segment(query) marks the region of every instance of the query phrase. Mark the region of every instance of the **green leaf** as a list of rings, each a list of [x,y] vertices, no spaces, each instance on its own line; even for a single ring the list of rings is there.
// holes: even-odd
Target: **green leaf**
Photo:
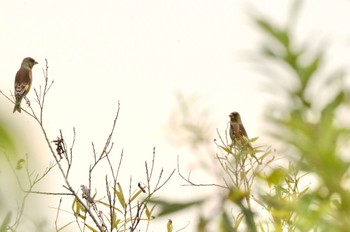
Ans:
[[[232,228],[232,223],[229,218],[226,212],[224,211],[222,215],[221,214],[220,222],[219,231],[222,232],[230,232],[235,231],[233,227]]]
[[[113,228],[116,228],[117,230],[119,223],[122,221],[119,219],[115,219],[117,220],[113,221]]]
[[[269,22],[263,19],[260,19],[256,18],[255,21],[256,23],[265,33],[273,38],[282,45],[284,46],[282,47],[288,48],[289,46],[289,37],[287,32],[279,29],[273,25]]]
[[[333,121],[333,116],[335,112],[336,109],[343,103],[345,99],[345,95],[343,91],[340,91],[327,105],[323,108],[321,116],[321,123],[325,121],[326,121],[329,123],[331,121]]]
[[[240,213],[237,217],[234,223],[234,228],[237,230],[239,227],[241,223],[244,218],[244,214],[242,213]]]
[[[21,170],[22,169],[25,162],[25,159],[20,159],[17,161],[16,168],[17,170]]]
[[[261,232],[265,232],[264,226],[263,226],[262,222],[259,222],[259,227]]]
[[[115,194],[116,194],[118,199],[120,203],[124,210],[126,208],[126,204],[123,192],[121,187],[119,183],[117,183],[118,191],[116,188],[115,190]]]
[[[162,216],[171,214],[176,212],[181,211],[190,207],[200,205],[205,201],[203,200],[192,201],[184,203],[183,203],[160,200],[150,200],[149,203],[156,204],[160,212],[159,212],[158,216]]]
[[[203,232],[203,231],[207,231],[206,229],[209,221],[211,220],[204,217],[201,215],[200,214],[197,220],[198,222],[196,227],[196,231]]]
[[[4,148],[12,152],[14,152],[16,147],[13,139],[10,135],[7,130],[0,125],[0,148]],[[1,121],[0,124],[2,123]]]
[[[116,210],[121,213],[123,214],[125,212],[115,207],[113,207],[109,204],[99,200],[97,202],[102,204],[103,205],[107,206],[108,208],[112,208],[111,207],[115,210]]]
[[[142,192],[142,190],[140,190],[136,192],[131,198],[129,202],[129,205],[132,201],[133,203],[133,199],[134,201]]]
[[[274,170],[273,171],[267,178],[266,176],[266,181],[267,181],[269,185],[277,185],[281,183],[284,179],[287,174],[285,170],[282,168],[278,168]]]
[[[147,209],[145,211],[147,219],[150,220],[151,214],[146,204],[145,208]]]
[[[227,199],[235,203],[241,202],[245,197],[249,196],[249,192],[245,192],[240,190],[236,188],[231,188],[229,193]]]
[[[152,214],[154,210],[156,205],[153,205],[150,211],[147,205],[144,207],[146,207],[146,211],[145,211],[147,219],[150,220],[155,218],[156,217],[152,216]]]
[[[5,217],[5,218],[2,223],[0,228],[0,232],[6,232],[7,230],[7,226],[9,225],[12,215],[12,213],[10,212],[8,212]]]
[[[320,63],[322,60],[322,54],[319,54],[308,66],[302,69],[301,70],[300,76],[302,81],[302,85],[305,86],[307,85],[310,79],[314,73],[318,70]]]
[[[81,214],[81,212],[86,213],[86,211],[79,201],[78,200],[77,198],[74,198],[72,206],[72,211],[73,211],[75,216],[78,217],[82,218],[84,221],[86,217]]]
[[[80,212],[80,208],[78,203],[79,203],[75,197],[73,200],[72,207],[72,211],[73,211],[75,216],[77,217],[78,216]]]
[[[260,137],[255,137],[250,139],[249,138],[249,143],[252,143],[258,140],[259,138]]]
[[[266,45],[261,48],[261,53],[266,56],[268,57],[277,58],[279,57],[279,54],[273,49],[269,46],[266,46]]]
[[[150,211],[150,215],[154,214],[153,213],[154,209],[155,209],[156,205],[153,205]],[[153,218],[154,218],[155,217],[153,217]],[[152,216],[151,216],[151,217],[152,217]]]
[[[220,148],[229,154],[233,153],[232,152],[229,148],[219,145]]]
[[[87,224],[85,224],[86,228],[87,226],[89,230],[90,228],[90,231],[94,232],[98,232],[99,231],[95,229],[91,226]]]

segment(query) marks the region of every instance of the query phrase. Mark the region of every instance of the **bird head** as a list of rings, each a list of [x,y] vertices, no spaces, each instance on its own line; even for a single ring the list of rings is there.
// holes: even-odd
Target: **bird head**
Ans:
[[[241,122],[241,120],[240,116],[238,112],[232,112],[229,116],[232,122]]]
[[[25,57],[27,58],[24,58],[22,62],[22,66],[29,67],[30,69],[33,68],[34,65],[39,63],[37,62],[32,58],[30,57]]]

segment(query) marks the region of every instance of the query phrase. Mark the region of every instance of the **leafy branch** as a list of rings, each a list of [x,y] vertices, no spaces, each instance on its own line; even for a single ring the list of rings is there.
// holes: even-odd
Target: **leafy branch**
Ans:
[[[61,211],[67,211],[62,208],[62,198],[69,197],[73,197],[72,210],[77,225],[80,231],[90,230],[103,232],[110,231],[136,231],[140,221],[145,220],[149,222],[154,218],[153,214],[154,206],[151,209],[149,203],[154,196],[170,179],[176,170],[172,171],[169,176],[164,179],[164,172],[162,168],[154,187],[151,182],[153,178],[155,165],[155,150],[154,148],[152,161],[151,165],[145,162],[146,182],[146,187],[140,181],[137,186],[136,190],[132,191],[133,187],[132,178],[130,178],[129,195],[127,199],[118,179],[123,157],[123,151],[121,152],[119,161],[115,167],[112,160],[113,138],[120,109],[120,104],[118,101],[118,108],[112,124],[110,133],[108,135],[101,152],[97,152],[94,142],[92,146],[93,161],[90,165],[88,171],[88,185],[86,186],[81,184],[77,191],[70,181],[70,174],[74,164],[73,160],[76,135],[76,131],[73,127],[73,137],[70,148],[67,144],[63,132],[59,129],[59,134],[55,139],[51,139],[48,135],[44,120],[44,113],[46,97],[54,82],[48,79],[48,62],[46,59],[46,67],[43,71],[44,79],[44,85],[40,86],[39,90],[34,89],[35,95],[35,101],[38,106],[38,111],[33,108],[27,98],[28,109],[23,109],[23,112],[31,117],[38,123],[52,157],[53,161],[45,171],[41,174],[35,174],[36,172],[30,170],[28,163],[28,155],[26,160],[22,159],[17,162],[17,168],[12,164],[9,158],[8,159],[12,169],[16,176],[18,184],[25,194],[19,207],[17,215],[14,223],[10,226],[11,214],[9,214],[1,227],[6,227],[15,230],[19,226],[24,210],[27,199],[31,194],[35,194],[57,196],[61,197],[57,210],[55,222],[55,227],[56,231],[60,231],[72,223],[71,222],[61,227],[58,224],[59,215]],[[55,168],[57,167],[64,182],[63,188],[69,191],[61,193],[37,190],[33,188],[47,176]],[[92,193],[94,184],[92,178],[96,173],[97,167],[105,164],[109,165],[104,177],[105,185],[105,194],[102,198],[98,198],[98,192]],[[18,169],[22,169],[24,163],[29,188],[22,187],[22,182],[17,174]],[[14,104],[14,101],[0,90],[1,95]],[[102,199],[107,198],[107,203]],[[121,208],[117,205],[120,204]]]

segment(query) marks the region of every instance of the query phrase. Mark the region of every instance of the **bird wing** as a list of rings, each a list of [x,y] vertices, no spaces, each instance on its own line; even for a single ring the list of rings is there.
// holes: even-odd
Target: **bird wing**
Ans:
[[[16,75],[15,80],[15,96],[23,96],[27,94],[30,88],[32,80],[32,74],[31,70],[20,68]]]
[[[245,129],[242,123],[240,123],[239,126],[239,132],[242,138],[247,139],[245,140],[249,140],[249,138]]]

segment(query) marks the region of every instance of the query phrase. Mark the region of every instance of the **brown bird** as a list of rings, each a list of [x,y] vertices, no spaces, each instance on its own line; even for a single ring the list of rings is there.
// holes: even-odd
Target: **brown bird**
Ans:
[[[17,110],[20,114],[21,110],[21,103],[22,99],[26,96],[30,89],[32,82],[32,69],[35,64],[39,64],[31,57],[27,57],[23,59],[23,60],[20,68],[16,74],[14,85],[14,90],[16,102],[15,101],[15,106],[13,112],[14,114]]]
[[[233,112],[229,115],[230,119],[230,127],[229,131],[230,137],[232,141],[232,145],[236,147],[242,147],[240,148],[247,146],[251,148],[252,148],[249,142],[249,138],[245,129],[242,123],[241,117],[240,116],[238,112]]]

